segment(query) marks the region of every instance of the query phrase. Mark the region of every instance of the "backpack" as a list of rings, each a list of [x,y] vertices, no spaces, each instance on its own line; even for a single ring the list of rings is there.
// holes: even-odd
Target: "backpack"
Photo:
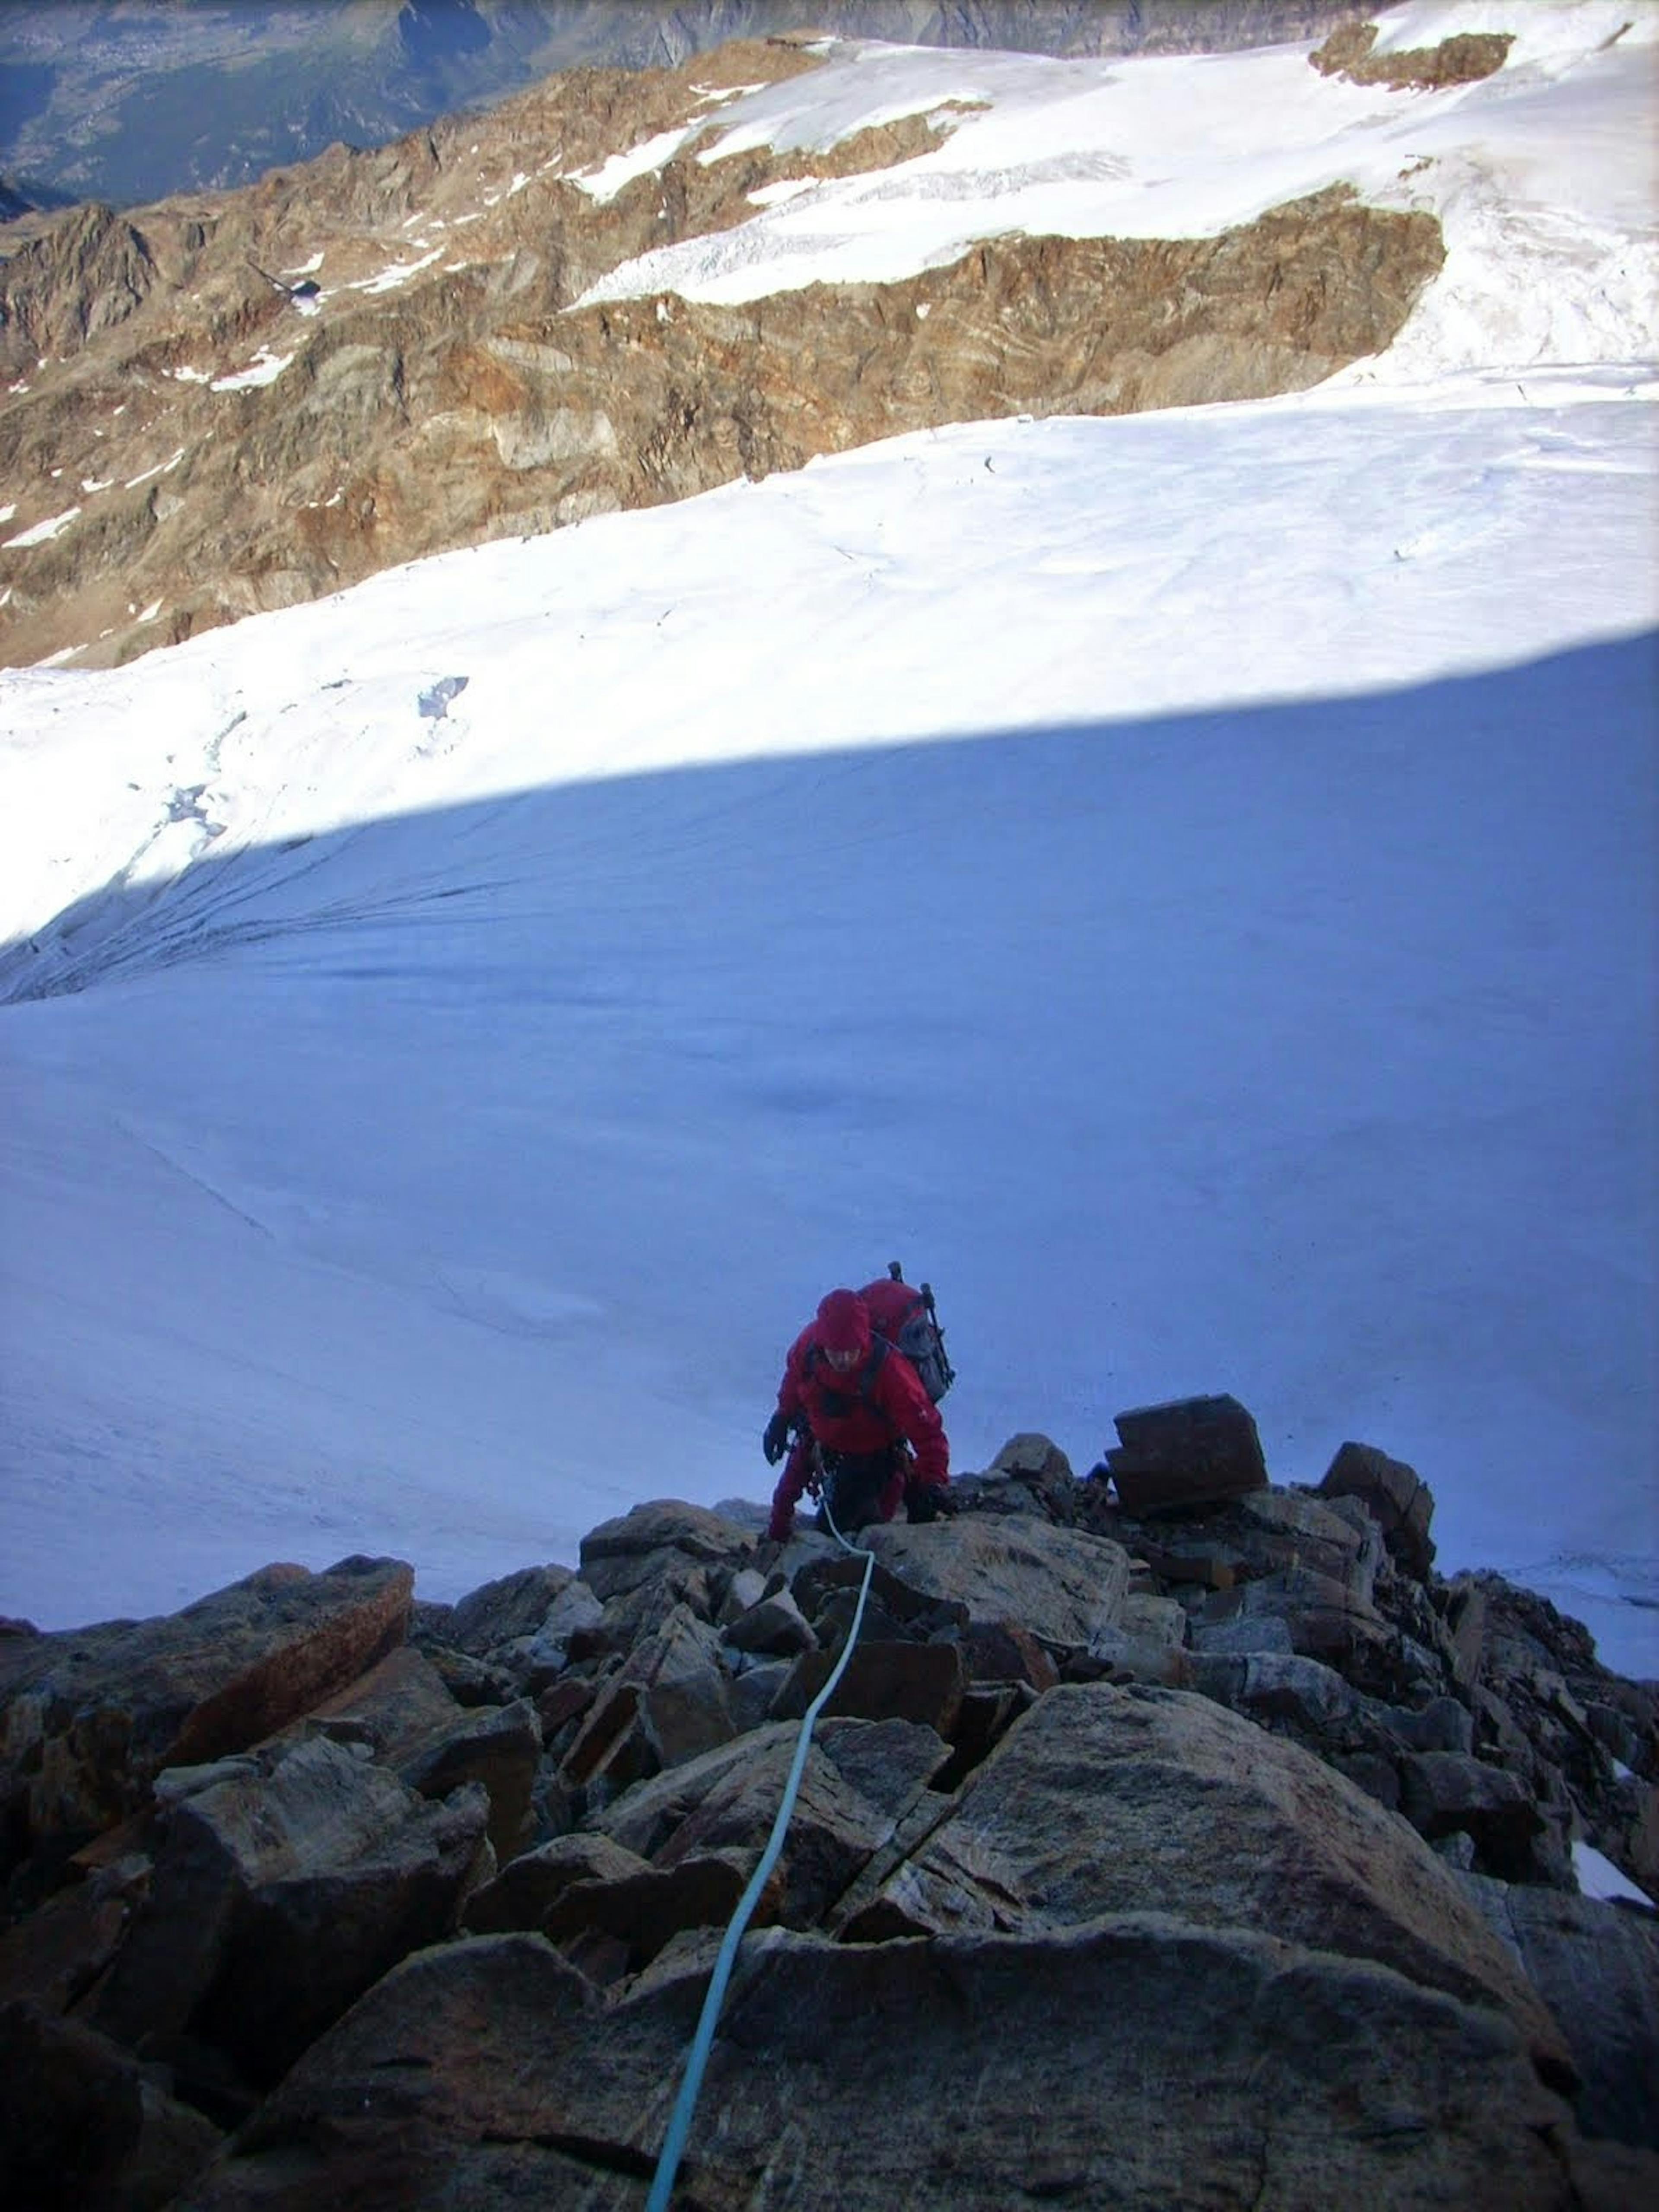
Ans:
[[[933,1403],[940,1402],[956,1377],[946,1352],[931,1285],[924,1282],[918,1289],[903,1282],[900,1262],[890,1262],[888,1274],[865,1286],[859,1293],[869,1310],[874,1330],[912,1364]]]

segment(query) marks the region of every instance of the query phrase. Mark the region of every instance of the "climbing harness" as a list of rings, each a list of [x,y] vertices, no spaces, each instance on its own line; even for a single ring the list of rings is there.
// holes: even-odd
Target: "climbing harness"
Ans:
[[[645,2212],[665,2212],[689,2132],[723,2000],[742,1936],[779,1857],[793,1813],[817,1717],[839,1683],[858,1638],[875,1560],[873,1553],[848,1542],[836,1525],[825,1496],[823,1509],[835,1540],[852,1555],[866,1562],[855,1608],[845,1644],[825,1683],[806,1709],[780,1806],[763,1855],[737,1905],[723,1938],[690,2051],[682,2082],[659,2159]]]

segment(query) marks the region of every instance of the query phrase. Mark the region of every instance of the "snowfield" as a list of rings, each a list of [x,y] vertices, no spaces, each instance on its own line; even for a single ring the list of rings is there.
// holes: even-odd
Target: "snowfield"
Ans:
[[[923,259],[1038,143],[1095,173],[1032,185],[1146,201],[1222,208],[1214,179],[1147,171],[1169,116],[1192,110],[1242,198],[1282,199],[1300,117],[1326,101],[1334,161],[1370,143],[1377,177],[1431,154],[1455,252],[1393,354],[1295,398],[1121,419],[970,425],[901,440],[687,503],[434,560],[103,673],[0,673],[0,1608],[52,1626],[167,1608],[268,1560],[395,1551],[438,1599],[534,1559],[573,1560],[582,1532],[644,1497],[764,1497],[759,1439],[787,1343],[823,1289],[900,1260],[934,1283],[960,1381],[945,1408],[957,1468],[982,1466],[1012,1430],[1042,1428],[1086,1469],[1127,1406],[1230,1389],[1255,1413],[1275,1480],[1315,1482],[1349,1436],[1412,1462],[1436,1491],[1442,1566],[1498,1565],[1589,1620],[1610,1664],[1659,1674],[1656,1437],[1659,855],[1655,807],[1656,475],[1650,208],[1632,180],[1650,140],[1654,10],[1619,42],[1590,4],[1521,9],[1522,43],[1499,78],[1440,95],[1329,86],[1297,51],[1104,67],[877,49],[720,109],[722,124],[831,139],[904,98],[988,97],[927,163],[964,188],[876,201],[875,233]],[[1502,9],[1411,7],[1389,37],[1419,44]],[[812,194],[765,210],[757,238],[825,209]],[[1589,299],[1589,271],[1620,262],[1629,291]],[[1264,120],[1269,72],[1292,71],[1295,100]]]

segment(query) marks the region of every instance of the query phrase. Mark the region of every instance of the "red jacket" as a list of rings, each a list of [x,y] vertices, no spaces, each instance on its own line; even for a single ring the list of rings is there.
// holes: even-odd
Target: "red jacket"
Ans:
[[[924,1486],[944,1487],[948,1481],[948,1444],[939,1415],[909,1360],[878,1337],[858,1367],[844,1375],[831,1369],[817,1347],[817,1321],[804,1330],[791,1347],[778,1400],[778,1413],[789,1420],[804,1419],[810,1436],[799,1439],[790,1453],[774,1494],[769,1534],[786,1540],[795,1506],[814,1473],[813,1440],[831,1450],[856,1454],[877,1452],[902,1439],[915,1451],[915,1481]],[[905,1475],[900,1468],[882,1494],[878,1510],[884,1520],[893,1517],[904,1494]]]
[[[836,1373],[816,1351],[814,1326],[809,1326],[790,1347],[777,1408],[787,1419],[803,1414],[814,1438],[831,1450],[859,1454],[874,1452],[902,1438],[915,1452],[917,1480],[925,1484],[944,1486],[949,1476],[948,1445],[940,1417],[910,1362],[878,1337],[866,1362],[848,1375]]]

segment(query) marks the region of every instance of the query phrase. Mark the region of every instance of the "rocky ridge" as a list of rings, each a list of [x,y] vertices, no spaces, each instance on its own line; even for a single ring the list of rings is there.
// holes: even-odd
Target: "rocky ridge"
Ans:
[[[183,196],[128,215],[93,204],[11,228],[0,283],[0,474],[8,532],[0,550],[0,662],[106,665],[250,613],[304,601],[416,556],[684,495],[910,429],[1014,413],[1111,412],[1297,390],[1388,344],[1444,258],[1435,217],[1367,207],[1337,185],[1216,238],[1154,240],[1006,236],[905,283],[812,288],[724,309],[672,295],[580,306],[597,281],[648,249],[744,221],[766,191],[902,164],[926,152],[957,119],[948,104],[802,155],[761,148],[704,161],[732,94],[814,66],[823,49],[785,39],[731,46],[670,72],[573,71],[478,118],[453,119],[371,155],[341,149],[234,194]],[[607,159],[672,131],[683,143],[606,198],[591,188]]]
[[[1572,1850],[1587,1840],[1651,1894],[1659,1887],[1659,1688],[1610,1675],[1580,1626],[1496,1577],[1435,1572],[1427,1486],[1380,1450],[1346,1444],[1316,1491],[1271,1486],[1245,1410],[1214,1398],[1121,1416],[1115,1449],[1084,1480],[1036,1433],[954,1485],[949,1518],[866,1532],[877,1564],[853,1657],[813,1734],[795,1813],[727,1996],[677,2201],[696,2205],[1002,2207],[1030,2197],[1083,2204],[1623,2206],[1659,2179],[1659,1915],[1577,1894]],[[322,1574],[273,1567],[171,1618],[45,1635],[13,1622],[0,1635],[0,1777],[8,1925],[0,1936],[0,2170],[16,2203],[220,2212],[307,2203],[635,2206],[642,2202],[718,1938],[767,1841],[805,1712],[847,1640],[864,1565],[815,1529],[767,1544],[761,1509],[656,1502],[591,1532],[576,1567],[532,1565],[448,1606],[416,1602],[402,1564],[351,1559]]]

